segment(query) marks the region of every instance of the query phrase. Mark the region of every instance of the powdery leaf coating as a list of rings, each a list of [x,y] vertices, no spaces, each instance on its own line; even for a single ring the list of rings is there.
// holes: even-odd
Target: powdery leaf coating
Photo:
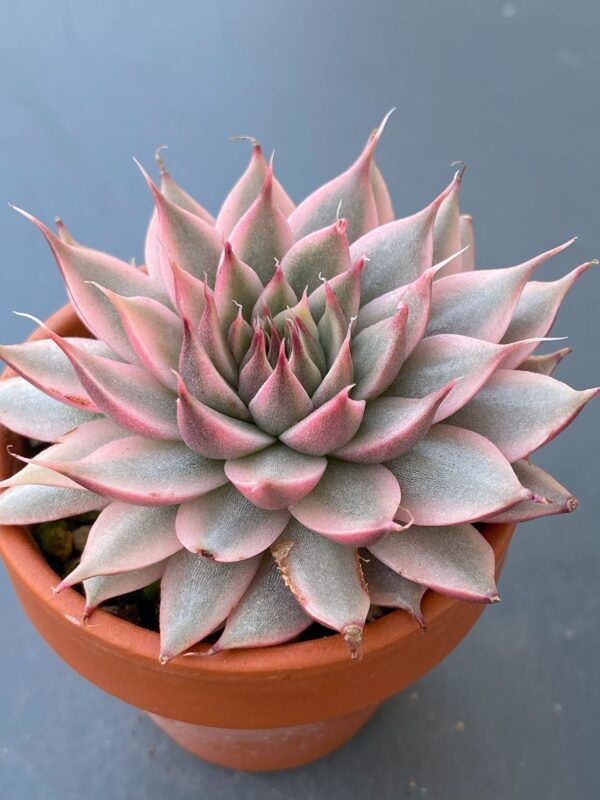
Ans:
[[[417,525],[449,525],[475,520],[498,513],[522,500],[531,499],[531,493],[519,483],[508,462],[497,448],[479,434],[446,424],[436,424],[411,451],[387,463],[388,469],[392,471],[402,487],[402,504],[411,514]]]
[[[570,513],[577,509],[579,502],[575,496],[544,470],[527,460],[516,461],[512,466],[521,484],[527,488],[538,497],[545,499],[543,503],[525,500],[485,521],[498,523],[511,522],[520,522],[551,514]]]
[[[49,339],[20,344],[0,347],[0,358],[3,360],[30,383],[60,402],[88,411],[98,411],[76,374],[69,360],[56,343]],[[117,358],[107,346],[95,339],[65,338],[67,343],[94,355]]]
[[[80,564],[59,584],[58,591],[97,575],[106,575],[127,572],[149,566],[165,559],[182,548],[175,531],[175,519],[178,506],[134,506],[114,501],[105,509],[92,526]]]
[[[222,563],[202,557],[184,549],[168,560],[161,582],[160,628],[161,632],[161,662],[166,662],[209,634],[224,621],[243,595],[255,574],[260,562],[258,556],[235,563]]]
[[[159,505],[180,503],[219,487],[227,482],[221,462],[203,458],[187,448],[182,442],[167,442],[136,437],[129,437],[105,445],[80,461],[72,462],[45,462],[46,466],[67,476],[85,488],[100,493],[106,497],[136,504]]]
[[[180,541],[188,550],[219,561],[242,561],[267,550],[287,525],[290,516],[288,510],[268,511],[257,507],[246,498],[230,483],[216,490],[182,505],[177,516],[177,535]]]
[[[400,608],[414,616],[421,626],[425,629],[425,621],[421,611],[421,601],[427,587],[403,577],[387,567],[371,554],[363,555],[361,560],[363,573],[368,590],[371,603],[378,606]]]
[[[258,571],[243,597],[228,617],[223,633],[210,652],[214,653],[228,649],[246,647],[260,647],[278,644],[291,640],[304,631],[314,621],[303,609],[287,586],[274,561],[268,553],[264,558]]]
[[[113,575],[97,576],[87,579],[83,583],[86,599],[84,619],[90,615],[94,609],[107,600],[145,587],[159,580],[164,572],[167,562],[166,560],[138,569]]]
[[[28,525],[39,522],[59,520],[67,517],[102,509],[108,502],[104,497],[81,488],[70,488],[41,485],[19,485],[8,489],[0,497],[0,525]]]
[[[312,530],[338,542],[360,546],[374,540],[386,532],[400,528],[393,520],[401,500],[400,488],[392,473],[382,465],[352,464],[331,459],[323,476],[315,488],[300,502],[290,506],[290,511],[297,520]]]
[[[600,392],[600,388],[578,391],[550,377],[525,371],[499,369],[467,404],[451,418],[449,422],[479,433],[495,444],[511,463],[524,458],[552,439],[578,415],[586,404]]]
[[[0,418],[4,425],[17,433],[30,438],[47,442],[57,441],[64,435],[78,426],[98,418],[96,414],[63,404],[38,389],[21,377],[17,377],[0,382]]]
[[[426,586],[458,598],[494,600],[492,549],[469,522],[516,521],[573,510],[576,498],[549,475],[522,459],[558,433],[599,390],[575,391],[549,377],[568,349],[544,356],[531,355],[548,332],[566,292],[593,261],[550,283],[529,280],[537,267],[566,244],[509,269],[475,270],[473,220],[459,208],[463,167],[444,190],[418,213],[396,220],[387,185],[373,158],[389,114],[350,167],[295,207],[253,139],[249,165],[227,197],[216,219],[171,177],[159,153],[160,187],[142,170],[156,204],[146,235],[146,266],[141,269],[79,244],[59,219],[56,234],[24,212],[48,240],[77,313],[96,339],[64,338],[43,326],[44,340],[0,348],[0,356],[20,374],[0,382],[0,421],[17,433],[49,444],[32,458],[13,453],[26,466],[0,484],[0,524],[29,524],[100,510],[79,567],[63,581],[61,589],[83,579],[88,611],[104,600],[149,584],[162,576],[161,657],[164,662],[223,626],[215,651],[292,641],[314,618],[342,634],[356,657],[370,604],[406,609],[421,621],[420,602]],[[381,548],[382,558],[358,553],[360,547]]]
[[[305,611],[322,624],[342,632],[354,656],[359,654],[362,632],[369,606],[369,598],[364,581],[357,551],[322,537],[296,521],[292,521],[272,548],[272,552],[284,579]]]
[[[228,460],[225,465],[225,475],[236,486],[239,491],[260,508],[274,510],[285,508],[305,497],[320,481],[327,466],[327,459],[299,453],[281,444],[276,444],[260,452],[240,459]]]
[[[404,535],[390,535],[369,548],[373,555],[403,577],[462,600],[493,602],[499,600],[494,576],[495,566],[493,549],[483,536],[471,525],[465,525],[426,527],[415,525]]]
[[[574,240],[564,244],[515,267],[500,269],[471,271],[449,276],[437,281],[433,288],[430,317],[426,334],[453,333],[493,342],[499,342],[505,333],[526,283],[540,265],[569,246]]]

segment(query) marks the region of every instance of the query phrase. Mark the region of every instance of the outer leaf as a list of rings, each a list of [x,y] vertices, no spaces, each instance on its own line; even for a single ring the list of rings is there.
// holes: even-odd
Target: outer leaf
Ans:
[[[566,347],[548,354],[540,355],[534,355],[530,356],[520,363],[517,369],[537,373],[548,376],[551,376],[563,358],[572,352],[572,348]]]
[[[553,514],[568,513],[575,511],[579,504],[577,499],[570,492],[550,475],[539,467],[526,460],[513,463],[512,467],[520,482],[537,496],[546,499],[547,503],[524,501],[503,512],[490,518],[486,521],[497,523],[512,522],[519,522]]]
[[[224,631],[218,641],[211,649],[211,654],[232,648],[261,647],[283,643],[296,637],[314,621],[303,610],[291,591],[286,586],[273,559],[268,553],[263,559],[256,575],[239,603],[228,616]]]
[[[59,402],[39,390],[20,377],[16,377],[0,382],[0,422],[8,428],[24,436],[43,441],[56,441],[69,431],[86,422],[97,419],[97,415]]]
[[[228,237],[238,221],[245,213],[256,199],[260,192],[268,173],[268,165],[264,158],[261,146],[256,140],[249,137],[238,137],[252,142],[252,152],[250,161],[246,170],[227,197],[219,213],[216,223],[217,230],[221,232],[224,237]],[[286,217],[290,215],[294,209],[294,204],[274,177],[273,190],[274,199],[277,206]]]
[[[341,632],[349,646],[354,657],[359,657],[364,624],[369,608],[369,598],[365,587],[357,551],[320,536],[293,520],[272,548],[273,555],[285,581],[307,613],[322,624]]]
[[[183,338],[183,331],[181,321],[175,313],[156,301],[146,297],[123,297],[98,285],[98,289],[106,295],[118,311],[123,327],[140,362],[158,381],[171,390],[175,390],[176,382],[173,371],[177,366]]]
[[[160,172],[161,180],[160,190],[170,202],[199,217],[209,224],[215,225],[215,218],[190,195],[177,184],[168,170],[164,162],[161,152],[163,148],[159,148],[155,154],[155,158]]]
[[[18,485],[32,484],[81,489],[78,485],[69,479],[43,466],[45,461],[56,459],[60,461],[73,461],[81,459],[100,447],[112,441],[128,436],[129,432],[117,426],[109,419],[101,418],[84,424],[64,436],[58,444],[46,448],[36,455],[34,459],[21,470],[0,483],[1,488]]]
[[[394,521],[401,497],[400,488],[392,473],[382,465],[352,464],[331,459],[321,481],[304,499],[290,506],[291,513],[302,524],[332,540],[348,545],[361,546],[376,540],[384,533],[401,528]]]
[[[600,388],[583,391],[575,391],[565,384],[547,376],[523,371],[501,369],[496,372],[470,401],[448,421],[477,432],[494,443],[510,462],[524,458],[556,436],[576,417],[587,403],[600,392]]]
[[[48,242],[61,272],[76,311],[84,323],[97,338],[105,343],[117,354],[129,361],[136,361],[135,354],[122,327],[118,314],[108,299],[98,295],[98,290],[88,282],[96,281],[105,287],[123,296],[145,296],[168,304],[168,296],[160,284],[129,264],[109,255],[78,245],[70,245],[62,241],[38,220],[20,209],[16,209],[39,228]]]
[[[374,153],[390,113],[388,113],[378,129],[372,134],[359,158],[342,174],[319,188],[302,202],[291,215],[289,221],[296,239],[301,238],[332,223],[336,217],[337,210],[341,204],[344,215],[348,220],[348,238],[351,243],[378,225],[378,210],[371,184],[370,173]]]
[[[89,411],[98,411],[79,380],[69,360],[55,342],[46,339],[16,345],[0,346],[0,358],[36,387],[50,396],[63,403]],[[92,354],[116,358],[115,354],[104,344],[94,339],[74,338],[66,338],[68,343]]]
[[[365,304],[377,297],[415,280],[427,269],[431,267],[433,262],[433,224],[440,205],[454,184],[450,184],[431,204],[417,214],[382,225],[356,241],[351,248],[351,256],[354,261],[365,253],[370,259],[370,268],[364,272],[362,283],[362,303]]]
[[[386,224],[394,219],[395,215],[390,194],[384,179],[373,158],[371,165],[370,175],[372,188],[376,205],[379,225]]]
[[[493,549],[482,535],[471,525],[464,525],[429,527],[413,526],[407,535],[389,536],[369,548],[374,555],[391,569],[404,577],[447,595],[463,600],[496,603],[499,599],[494,577],[495,565]]]
[[[181,542],[188,550],[219,561],[227,562],[244,560],[261,553],[270,547],[286,526],[290,516],[287,510],[269,511],[258,508],[245,497],[230,483],[201,497],[181,505],[177,518],[177,534]]]
[[[153,505],[165,505],[183,502],[219,487],[226,482],[222,464],[201,457],[187,448],[182,442],[167,442],[136,437],[128,437],[101,447],[79,462],[43,462],[46,466],[65,475],[84,487],[110,498],[136,504]]]
[[[309,455],[322,456],[335,450],[350,440],[356,433],[362,421],[366,404],[364,400],[360,401],[353,400],[348,396],[352,387],[350,386],[342,390],[333,398],[321,406],[295,425],[280,435],[280,440],[293,449]]]
[[[161,662],[165,663],[211,633],[228,615],[244,594],[260,563],[259,557],[235,563],[220,563],[189,552],[184,549],[169,559],[161,583],[160,629],[161,633]]]
[[[427,588],[405,578],[390,569],[372,555],[362,559],[362,569],[367,586],[371,603],[378,606],[400,608],[406,611],[416,618],[420,625],[425,629],[425,622],[421,610],[421,600]]]
[[[416,398],[423,397],[446,386],[451,380],[456,380],[456,384],[439,406],[434,420],[438,422],[449,416],[466,404],[511,353],[528,350],[529,340],[508,345],[501,345],[452,334],[440,334],[422,340],[413,353],[404,363],[398,376],[386,392],[390,396],[411,397]]]
[[[453,525],[480,519],[498,513],[522,500],[531,499],[532,493],[520,485],[512,469],[500,451],[490,442],[478,434],[445,424],[437,424],[432,427],[425,438],[407,453],[387,463],[402,488],[402,504],[410,513],[417,525]]]
[[[440,206],[436,217],[433,232],[433,263],[437,264],[445,260],[462,248],[460,226],[460,212],[459,208],[460,196],[460,190],[465,169],[464,165],[456,174],[451,190]],[[446,263],[440,273],[440,277],[462,272],[462,257],[460,256]]]
[[[160,562],[137,570],[111,575],[93,577],[83,582],[86,598],[84,618],[89,616],[97,606],[109,599],[146,587],[160,579],[164,571],[167,561]]]
[[[69,488],[39,485],[19,485],[8,489],[0,495],[0,525],[28,525],[41,522],[57,520],[103,508],[108,502],[98,495],[80,488]]]
[[[180,438],[176,423],[175,396],[141,367],[94,355],[75,346],[55,333],[44,323],[31,317],[41,325],[70,361],[78,377],[94,404],[118,424],[136,433],[146,436],[167,439]]]
[[[447,333],[459,334],[499,343],[505,333],[524,287],[535,270],[551,257],[566,249],[575,239],[566,243],[517,266],[503,269],[480,270],[451,275],[436,282],[433,288],[430,319],[427,330],[428,335]]]
[[[289,449],[282,444],[276,444],[267,449],[244,458],[226,461],[225,474],[243,495],[260,508],[271,510],[282,509],[302,499],[318,484],[327,466],[327,459],[320,457],[311,457]]]
[[[549,282],[530,282],[524,289],[518,304],[514,312],[512,320],[503,338],[503,342],[512,342],[524,332],[524,338],[546,336],[552,328],[562,301],[578,278],[598,261],[591,261],[581,265],[567,275],[557,281]],[[515,353],[513,357],[506,362],[506,367],[511,368],[518,365],[528,353]],[[536,348],[532,345],[528,351],[531,352]]]
[[[475,243],[473,225],[473,216],[466,214],[462,214],[459,221],[460,231],[461,247],[468,247],[468,249],[463,255],[461,261],[461,271],[465,272],[475,268]]]
[[[91,528],[80,564],[58,585],[56,592],[98,575],[110,575],[140,569],[154,564],[167,558],[179,550],[181,546],[175,531],[175,522],[178,506],[138,506],[115,502],[106,507]]]
[[[190,212],[168,200],[138,162],[138,166],[148,185],[155,201],[159,225],[158,232],[162,246],[158,250],[158,256],[162,266],[163,279],[173,300],[175,296],[171,263],[175,262],[178,267],[200,279],[207,274],[213,287],[222,247],[222,238],[214,227],[195,214]]]

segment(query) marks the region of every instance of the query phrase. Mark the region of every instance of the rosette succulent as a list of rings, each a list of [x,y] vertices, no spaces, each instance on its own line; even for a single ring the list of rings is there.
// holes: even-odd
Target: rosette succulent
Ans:
[[[420,602],[427,588],[465,601],[496,602],[493,549],[474,523],[519,521],[575,509],[572,494],[528,458],[562,430],[599,390],[576,391],[550,376],[567,349],[544,355],[533,354],[551,328],[562,299],[590,262],[555,281],[532,280],[539,267],[569,242],[513,267],[475,270],[472,219],[458,210],[462,170],[424,210],[396,220],[384,180],[373,159],[383,123],[349,169],[294,206],[254,139],[249,165],[226,199],[216,220],[172,179],[159,153],[160,187],[143,172],[154,200],[142,269],[77,243],[59,221],[57,234],[26,213],[46,237],[64,279],[73,308],[94,338],[62,337],[45,325],[45,339],[0,348],[0,357],[18,373],[0,384],[0,421],[17,433],[49,444],[8,479],[0,501],[0,523],[26,525],[98,511],[79,565],[57,587],[57,591],[84,582],[87,615],[104,600],[160,581],[161,661],[169,660],[217,631],[211,651],[278,644],[295,638],[314,621],[341,633],[356,656],[370,607],[400,607],[422,621]]]

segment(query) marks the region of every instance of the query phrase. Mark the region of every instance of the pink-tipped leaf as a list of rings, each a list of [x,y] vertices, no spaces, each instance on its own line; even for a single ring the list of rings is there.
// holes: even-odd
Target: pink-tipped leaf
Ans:
[[[518,266],[501,269],[471,271],[449,276],[436,281],[433,287],[430,318],[427,330],[428,336],[443,333],[459,334],[494,342],[502,340],[524,288],[534,271],[546,261],[569,246],[573,239]]]
[[[320,286],[320,277],[330,279],[350,269],[352,265],[346,232],[347,220],[343,219],[338,219],[330,225],[307,235],[295,243],[282,260],[281,266],[288,283],[299,297],[307,286],[310,294]]]
[[[309,456],[290,449],[281,443],[277,443],[268,448],[257,453],[240,459],[228,460],[225,464],[225,474],[241,493],[255,505],[262,509],[273,510],[283,509],[299,501],[312,491],[321,479],[327,467],[327,458]]]
[[[483,536],[470,524],[427,527],[416,525],[406,535],[388,536],[368,549],[388,567],[404,577],[446,595],[462,600],[485,602],[495,602],[499,599],[495,579],[495,562],[493,549]]]
[[[274,370],[249,403],[249,410],[254,420],[263,431],[274,436],[278,435],[305,417],[312,411],[313,407],[311,400],[300,382],[291,369],[285,351],[285,343],[282,342],[277,363]]]
[[[256,557],[235,563],[221,563],[195,554],[184,549],[169,559],[161,581],[160,627],[161,637],[161,661],[164,663],[183,652],[209,634],[222,623],[244,594],[259,566],[260,558]]]
[[[192,451],[182,442],[168,442],[143,438],[134,436],[121,439],[103,446],[80,461],[73,462],[44,460],[44,465],[70,478],[81,486],[106,497],[128,503],[144,505],[167,505],[183,502],[219,487],[227,482],[222,462],[205,459]]]
[[[257,197],[232,230],[229,239],[234,250],[240,259],[250,266],[257,274],[265,286],[275,273],[275,259],[281,261],[294,242],[294,236],[284,215],[277,205],[274,196],[272,166],[269,166],[263,185]]]
[[[452,381],[444,387],[420,399],[393,397],[380,397],[368,403],[362,423],[356,435],[346,444],[334,453],[336,457],[344,460],[362,463],[380,463],[395,458],[413,448],[415,444],[423,438],[433,423],[437,409],[456,383]]]
[[[419,623],[425,629],[425,622],[421,609],[421,599],[428,588],[403,577],[387,567],[370,553],[362,558],[362,568],[371,604],[384,607],[400,608],[412,615]]]
[[[570,513],[576,510],[579,504],[577,498],[554,478],[538,466],[527,460],[516,461],[512,466],[521,484],[527,488],[538,497],[543,498],[547,501],[543,503],[525,500],[509,509],[485,520],[494,523],[508,523],[525,521],[543,516],[566,513]]]
[[[363,628],[369,608],[369,599],[364,582],[359,558],[356,550],[325,538],[293,520],[272,548],[272,552],[285,582],[306,612],[318,622],[341,633],[349,646],[353,657],[360,657]]]
[[[265,554],[259,569],[243,597],[227,618],[225,628],[218,641],[211,649],[211,653],[237,648],[270,646],[283,643],[295,638],[314,622],[304,611],[292,592],[286,585],[276,564],[270,554]]]
[[[227,562],[244,560],[264,552],[276,540],[288,523],[290,515],[286,509],[271,511],[262,509],[253,504],[230,483],[201,497],[181,505],[177,518],[177,535],[180,541],[188,550],[216,560]]]
[[[225,415],[204,404],[188,392],[182,380],[179,380],[179,399],[177,405],[177,419],[182,438],[190,448],[206,458],[223,460],[233,458],[239,458],[256,452],[267,447],[275,441],[273,437],[265,433],[252,424]]]
[[[481,435],[452,425],[436,424],[412,450],[386,463],[397,479],[402,489],[402,505],[409,511],[417,525],[453,525],[476,520],[501,512],[522,500],[531,499],[532,493],[520,484],[510,465],[498,448]]]
[[[225,237],[229,237],[236,224],[256,199],[260,192],[268,173],[268,166],[259,143],[251,137],[233,137],[252,142],[252,148],[251,157],[246,170],[227,196],[219,213],[216,223],[216,228]],[[273,183],[273,194],[275,203],[285,217],[289,216],[296,207],[275,177]]]
[[[351,399],[349,395],[352,387],[348,386],[330,400],[318,408],[279,436],[280,440],[289,447],[302,453],[317,456],[323,456],[346,444],[356,433],[362,421],[366,403],[362,400],[358,401]]]
[[[167,558],[179,550],[182,546],[176,535],[175,522],[178,506],[138,506],[117,502],[113,502],[104,509],[92,526],[85,547],[80,563],[57,587],[57,592],[97,575],[107,575],[130,571],[149,566]]]
[[[401,528],[394,520],[401,498],[400,488],[393,474],[381,464],[356,464],[330,459],[325,473],[314,489],[303,500],[290,506],[291,513],[300,523],[330,539],[346,545],[361,546],[376,540],[384,533]]]
[[[300,239],[330,224],[336,219],[337,211],[341,204],[342,211],[348,222],[347,233],[349,242],[353,242],[378,225],[378,210],[371,182],[371,167],[375,150],[391,112],[386,116],[377,130],[373,132],[360,156],[345,172],[319,188],[303,201],[290,216],[289,221],[296,239]]]
[[[382,394],[395,380],[405,357],[405,339],[409,310],[406,304],[401,303],[393,316],[385,319],[361,331],[352,341],[351,350],[354,369],[355,388],[352,395],[357,399],[370,400]]]
[[[494,443],[510,462],[521,460],[554,438],[578,415],[586,404],[600,392],[600,388],[578,391],[555,379],[544,375],[524,371],[499,369],[470,401],[447,421],[479,433]]]

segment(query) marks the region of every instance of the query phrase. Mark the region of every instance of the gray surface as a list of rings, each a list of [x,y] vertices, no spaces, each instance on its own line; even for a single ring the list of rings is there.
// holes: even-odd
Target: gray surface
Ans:
[[[576,249],[542,269],[549,278],[600,252],[598,185],[600,16],[597,0],[375,2],[133,2],[36,2],[4,3],[0,33],[0,156],[0,195],[48,220],[60,212],[79,239],[126,257],[142,255],[142,237],[151,202],[129,158],[133,153],[149,165],[154,146],[168,142],[171,170],[213,210],[248,157],[243,145],[227,142],[228,134],[252,133],[277,150],[277,170],[296,199],[346,165],[388,106],[399,106],[381,147],[380,162],[390,180],[398,213],[410,213],[426,203],[447,180],[453,159],[469,160],[463,205],[477,216],[479,265],[513,264],[578,233]],[[325,761],[287,774],[260,776],[230,773],[196,761],[163,738],[140,713],[99,692],[68,669],[40,641],[22,614],[4,575],[0,576],[0,613],[3,655],[0,665],[0,795],[7,800],[94,798],[195,798],[260,800],[423,796],[445,800],[593,799],[600,796],[597,762],[600,733],[598,497],[599,402],[541,455],[539,462],[576,490],[583,504],[576,515],[524,526],[515,539],[502,583],[503,604],[488,611],[466,643],[414,689],[392,700],[351,744]],[[11,308],[44,316],[62,301],[63,293],[53,261],[37,232],[10,211],[0,209],[2,263],[0,341],[18,341],[28,333],[28,323],[10,316]],[[600,272],[576,286],[555,330],[577,348],[559,374],[579,388],[598,382]]]

